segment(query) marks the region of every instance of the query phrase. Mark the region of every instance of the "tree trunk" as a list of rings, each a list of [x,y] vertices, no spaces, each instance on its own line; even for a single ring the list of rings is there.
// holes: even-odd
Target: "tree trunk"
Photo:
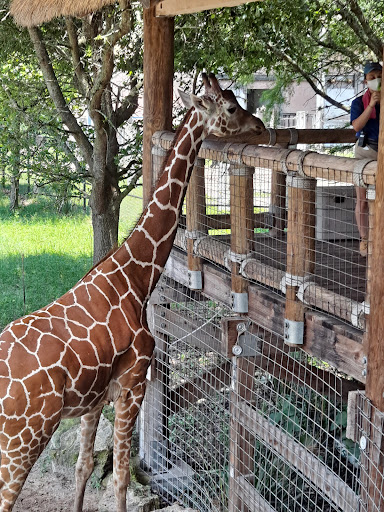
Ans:
[[[11,181],[10,200],[10,210],[13,211],[19,208],[19,175],[15,175],[11,177]]]
[[[111,187],[109,183],[97,182],[93,181],[90,203],[92,214],[93,238],[93,264],[98,263],[112,248],[117,247],[118,241],[118,225],[119,221],[120,205],[119,201],[114,198],[111,192]]]

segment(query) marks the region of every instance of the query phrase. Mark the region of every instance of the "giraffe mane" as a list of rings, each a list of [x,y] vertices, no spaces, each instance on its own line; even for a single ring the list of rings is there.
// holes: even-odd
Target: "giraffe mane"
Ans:
[[[182,121],[175,132],[174,137],[170,146],[165,155],[162,165],[160,169],[155,187],[155,189],[165,169],[169,156],[174,148],[175,145],[180,132],[182,128],[189,118],[193,109],[193,107],[188,110]],[[103,258],[93,265],[83,277],[82,280],[89,275],[98,265],[102,263],[116,252],[119,248],[129,237],[134,230],[135,230],[141,219],[145,210],[144,206],[143,210],[130,230],[128,234],[120,245],[114,244],[114,245]]]

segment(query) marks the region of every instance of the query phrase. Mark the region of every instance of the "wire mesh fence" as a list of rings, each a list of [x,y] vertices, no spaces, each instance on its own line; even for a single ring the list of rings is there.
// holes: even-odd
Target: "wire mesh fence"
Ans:
[[[310,357],[300,349],[292,350],[285,345],[281,336],[247,320],[247,330],[251,339],[251,356],[231,357],[224,341],[228,323],[239,322],[228,307],[165,277],[160,284],[161,291],[153,311],[153,327],[157,340],[157,354],[151,371],[147,397],[142,411],[141,434],[141,456],[152,473],[154,489],[169,502],[177,501],[198,511],[322,511],[357,510],[359,487],[359,445],[346,437],[347,393],[352,384],[325,363]]]
[[[298,276],[301,286],[298,295],[306,307],[320,309],[361,329],[365,326],[364,315],[368,310],[367,289],[368,255],[360,252],[360,234],[356,219],[355,184],[361,181],[362,171],[356,171],[357,159],[322,155],[311,151],[303,152],[290,149],[266,148],[249,150],[246,155],[229,155],[225,148],[206,150],[200,164],[200,174],[188,190],[194,189],[189,212],[187,203],[176,243],[183,249],[190,247],[190,254],[210,261],[230,271],[234,263],[239,264],[239,272],[244,278],[272,288],[279,294],[286,294],[286,279],[296,275],[288,268],[290,264],[297,265],[298,257],[291,263],[288,255],[295,249],[302,261],[304,274]],[[369,227],[372,223],[367,199],[358,220],[367,227],[364,237],[368,238]],[[310,188],[314,191],[303,200],[302,187]],[[245,229],[246,239],[238,233]],[[307,156],[310,160],[302,167]],[[288,247],[287,238],[292,238]]]
[[[375,487],[380,480],[381,445],[367,424],[375,422],[378,433],[382,426],[378,418],[367,415],[362,388],[361,343],[369,299],[369,257],[360,254],[360,235],[356,224],[354,185],[374,184],[374,163],[358,168],[356,161],[343,157],[326,156],[284,148],[249,148],[242,145],[238,154],[228,146],[206,148],[194,171],[175,244],[183,252],[174,252],[149,309],[151,329],[156,339],[156,353],[148,377],[148,389],[140,420],[140,456],[151,475],[153,487],[168,502],[177,501],[198,511],[260,512],[285,511],[337,511],[380,510],[381,490]],[[305,323],[307,338],[304,351],[296,340],[300,325]],[[203,270],[204,283],[198,285],[194,275]],[[375,447],[367,451],[361,438]],[[293,328],[295,336],[287,339],[288,330]],[[354,409],[347,401],[355,395]],[[372,222],[370,215],[366,213],[368,227]],[[374,451],[378,462],[370,461]]]

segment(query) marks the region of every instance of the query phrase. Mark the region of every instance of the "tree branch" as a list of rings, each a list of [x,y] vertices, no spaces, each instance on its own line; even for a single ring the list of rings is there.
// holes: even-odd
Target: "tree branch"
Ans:
[[[79,44],[78,39],[76,28],[73,19],[74,18],[66,17],[65,21],[66,23],[66,27],[70,44],[70,48],[72,57],[73,66],[78,83],[80,93],[85,97],[88,97],[89,92],[90,88],[90,84],[81,61]]]
[[[356,0],[349,0],[351,8],[351,10],[354,14],[359,22],[367,38],[367,43],[373,51],[378,59],[378,60],[382,60],[382,55],[383,41],[378,37],[376,35],[367,21],[359,5]]]
[[[317,86],[313,80],[310,75],[300,68],[298,64],[293,61],[291,57],[290,57],[282,51],[278,49],[274,46],[269,43],[267,43],[268,48],[278,56],[289,64],[292,69],[294,70],[306,80],[315,92],[324,98],[328,102],[338,108],[345,111],[345,112],[349,112],[349,108],[329,96],[321,89]]]
[[[137,84],[136,78],[132,83],[130,92],[122,101],[120,106],[116,110],[116,128],[120,127],[123,123],[132,117],[137,108],[140,86],[142,84]]]
[[[337,4],[340,8],[340,16],[348,25],[353,31],[360,41],[361,41],[371,50],[372,50],[379,60],[381,59],[382,43],[372,31],[369,26],[361,10],[354,0],[347,0],[351,10],[348,9],[342,2],[338,0]]]
[[[42,37],[41,31],[36,27],[30,27],[28,31],[33,44],[46,85],[51,98],[63,122],[75,139],[91,172],[93,167],[93,148],[91,143],[82,130],[75,117],[69,109],[67,105],[56,76]]]
[[[102,54],[101,68],[95,81],[91,91],[91,101],[90,103],[91,109],[90,113],[95,125],[96,130],[102,128],[103,119],[100,115],[103,94],[112,77],[114,66],[114,50],[116,45],[131,29],[131,17],[130,0],[120,0],[121,18],[118,30],[117,30],[106,36],[106,41],[105,48]]]
[[[356,61],[357,57],[356,53],[346,48],[341,47],[336,44],[331,38],[327,38],[327,40],[320,39],[316,37],[312,34],[308,34],[311,38],[317,45],[327,49],[333,50],[333,51],[345,56],[352,62]]]

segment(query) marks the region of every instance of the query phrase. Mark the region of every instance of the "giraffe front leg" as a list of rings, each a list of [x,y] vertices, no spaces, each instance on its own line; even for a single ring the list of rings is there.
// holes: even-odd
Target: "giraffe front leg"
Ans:
[[[114,447],[113,468],[113,478],[117,512],[126,512],[126,498],[127,488],[130,482],[130,453],[133,428],[145,393],[145,379],[128,391],[123,392],[123,396],[118,399],[115,405]]]
[[[102,403],[90,412],[82,416],[81,423],[81,432],[79,456],[76,465],[76,488],[74,508],[74,512],[82,512],[86,484],[94,468],[93,450],[97,429],[103,405]]]
[[[57,415],[51,420],[46,422],[42,419],[35,418],[33,422],[21,432],[17,431],[12,433],[12,424],[17,423],[7,419],[3,424],[3,431],[0,435],[0,448],[1,456],[0,479],[0,512],[11,512],[30,471],[45,447],[59,423]]]
[[[14,451],[2,450],[1,455],[0,484],[0,512],[7,512],[11,511],[23,486],[32,467],[38,456],[31,458],[27,455],[19,453],[14,453]]]

